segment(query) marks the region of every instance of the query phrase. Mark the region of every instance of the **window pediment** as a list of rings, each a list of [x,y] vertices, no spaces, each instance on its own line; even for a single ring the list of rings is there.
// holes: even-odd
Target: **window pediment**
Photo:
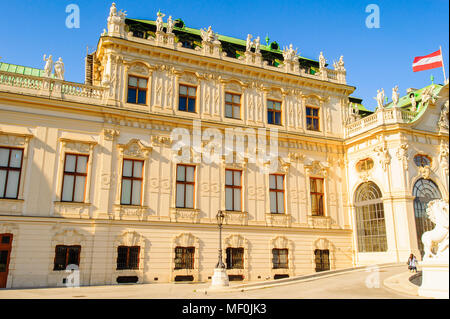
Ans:
[[[118,147],[122,155],[123,156],[127,156],[135,158],[147,158],[153,147],[145,145],[141,140],[137,139],[132,139],[126,144],[118,144]]]

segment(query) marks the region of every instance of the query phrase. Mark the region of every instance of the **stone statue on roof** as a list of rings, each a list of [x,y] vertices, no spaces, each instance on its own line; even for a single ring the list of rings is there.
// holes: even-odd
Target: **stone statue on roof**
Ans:
[[[326,59],[324,57],[322,52],[320,52],[319,59],[319,68],[321,69],[325,68],[326,63]]]
[[[166,33],[172,33],[174,25],[174,21],[172,20],[172,16],[169,16],[167,22],[167,29]]]
[[[248,34],[246,42],[246,52],[250,52],[253,45],[253,42],[251,41],[252,35],[250,34]]]
[[[157,12],[156,27],[156,32],[162,32],[163,30],[163,17],[166,15],[159,11]]]
[[[392,97],[393,105],[396,106],[398,105],[399,100],[398,85],[396,85],[392,90]]]
[[[255,53],[260,53],[260,37],[259,36],[255,39],[254,43],[255,51]]]
[[[202,41],[210,43],[215,43],[219,42],[220,43],[218,40],[218,35],[215,33],[213,31],[211,26],[209,26],[208,29],[201,29],[201,33]]]
[[[46,77],[50,77],[52,72],[53,66],[52,54],[51,56],[50,54],[48,58],[47,59],[45,54],[44,53],[43,59],[46,63],[44,69],[44,76]]]
[[[108,30],[108,34],[110,35],[114,35],[114,33],[119,34],[123,36],[125,31],[124,31],[126,12],[120,10],[120,12],[117,11],[116,4],[112,3],[107,21]]]
[[[410,93],[409,98],[410,96],[411,105],[411,109],[409,109],[413,112],[417,111],[416,110],[417,103],[415,97],[415,93],[411,92],[413,93]]]
[[[294,50],[293,48],[293,44],[290,44],[288,48],[285,47],[283,51],[283,57],[285,61],[293,61],[295,58],[297,54],[298,49]]]
[[[382,109],[384,105],[384,99],[385,95],[383,87],[381,90],[377,90],[377,96],[373,99],[376,99],[377,103],[377,105],[378,109]]]
[[[54,66],[54,70],[55,76],[57,79],[64,80],[64,74],[65,70],[64,68],[64,64],[61,57],[59,57],[58,61],[55,62]]]
[[[435,95],[433,93],[435,86],[436,85],[433,85],[423,90],[422,95],[422,105],[423,105],[428,102],[435,103],[436,99]]]

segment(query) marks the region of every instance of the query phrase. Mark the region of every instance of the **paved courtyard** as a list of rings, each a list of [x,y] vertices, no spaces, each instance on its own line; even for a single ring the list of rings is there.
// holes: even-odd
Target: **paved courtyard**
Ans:
[[[209,287],[209,283],[198,284],[176,283],[133,285],[105,286],[70,288],[9,289],[0,289],[0,299],[15,298],[75,298],[79,299],[88,298],[104,298],[109,299],[116,298],[135,299],[140,298],[159,299],[163,298],[178,299],[209,299],[213,298],[228,299],[294,299],[301,298],[316,299],[341,298],[345,299],[368,298],[372,299],[387,298],[391,299],[420,298],[420,297],[404,293],[386,287],[383,283],[384,279],[402,277],[406,280],[409,276],[404,265],[387,267],[379,269],[380,281],[380,288],[367,288],[366,281],[369,273],[365,271],[354,271],[343,274],[337,274],[324,278],[319,277],[305,282],[300,282],[274,287],[268,287],[246,291],[218,292],[208,291],[206,295],[204,290]],[[240,286],[241,284],[232,283],[233,286]]]

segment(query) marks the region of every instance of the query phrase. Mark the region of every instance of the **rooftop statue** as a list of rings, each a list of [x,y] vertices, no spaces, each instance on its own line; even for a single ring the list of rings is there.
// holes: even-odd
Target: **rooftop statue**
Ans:
[[[172,16],[169,16],[167,22],[167,33],[172,33],[174,25],[174,21],[172,20]]]
[[[392,90],[392,97],[393,105],[396,106],[397,106],[397,105],[399,101],[398,85],[396,85]]]
[[[428,217],[435,225],[434,229],[423,234],[421,239],[424,245],[424,260],[431,259],[443,259],[448,261],[449,247],[449,204],[442,200],[434,200],[429,202],[426,210]],[[431,251],[434,246],[437,246],[436,254]]]
[[[250,52],[253,45],[253,42],[251,41],[252,35],[250,34],[248,34],[246,42],[246,52]]]
[[[120,12],[117,11],[116,4],[112,3],[107,21],[108,27],[108,34],[113,34],[111,33],[117,32],[121,33],[123,30],[125,22],[126,12],[120,10]]]
[[[433,85],[425,89],[424,90],[422,93],[422,105],[423,105],[428,102],[431,101],[431,103],[435,103],[436,98],[435,97],[433,93],[433,91],[435,87],[435,85]]]
[[[255,53],[260,53],[260,37],[259,36],[255,39],[254,43],[255,51]]]
[[[293,61],[295,58],[297,54],[298,49],[294,50],[292,44],[290,44],[288,48],[285,47],[283,51],[283,57],[285,61]]]
[[[47,62],[46,63],[44,69],[44,76],[49,77],[50,77],[52,72],[53,66],[52,54],[51,56],[50,54],[48,58],[47,59],[45,54],[44,53],[43,60]]]
[[[326,59],[324,57],[322,52],[320,52],[319,59],[319,65],[320,69],[326,68],[325,67],[326,63]]]
[[[58,61],[55,62],[54,66],[55,76],[57,79],[64,80],[64,74],[65,70],[64,68],[64,64],[61,57],[59,57]]]
[[[157,12],[156,27],[156,32],[162,32],[163,30],[163,17],[166,15],[159,11]]]
[[[201,31],[201,36],[203,41],[211,43],[220,43],[218,40],[218,35],[215,33],[213,31],[211,26],[209,26],[208,29],[203,30],[202,28]]]
[[[334,67],[335,70],[338,71],[345,71],[343,56],[344,55],[341,55],[339,60],[336,64],[336,62],[333,63]]]
[[[377,103],[378,109],[382,109],[384,105],[384,98],[385,96],[384,89],[380,89],[382,90],[377,90],[377,96],[373,99],[376,99]]]
[[[416,103],[415,95],[414,93],[410,93],[410,98],[411,104],[412,108],[411,106],[411,111],[414,112],[416,111],[417,101]]]

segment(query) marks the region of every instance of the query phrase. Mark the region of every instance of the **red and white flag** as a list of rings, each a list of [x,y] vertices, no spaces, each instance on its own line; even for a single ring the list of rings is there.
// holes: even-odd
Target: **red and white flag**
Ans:
[[[413,63],[413,72],[415,72],[427,70],[440,67],[443,67],[443,60],[441,52],[441,50],[437,51],[425,56],[415,57]]]

